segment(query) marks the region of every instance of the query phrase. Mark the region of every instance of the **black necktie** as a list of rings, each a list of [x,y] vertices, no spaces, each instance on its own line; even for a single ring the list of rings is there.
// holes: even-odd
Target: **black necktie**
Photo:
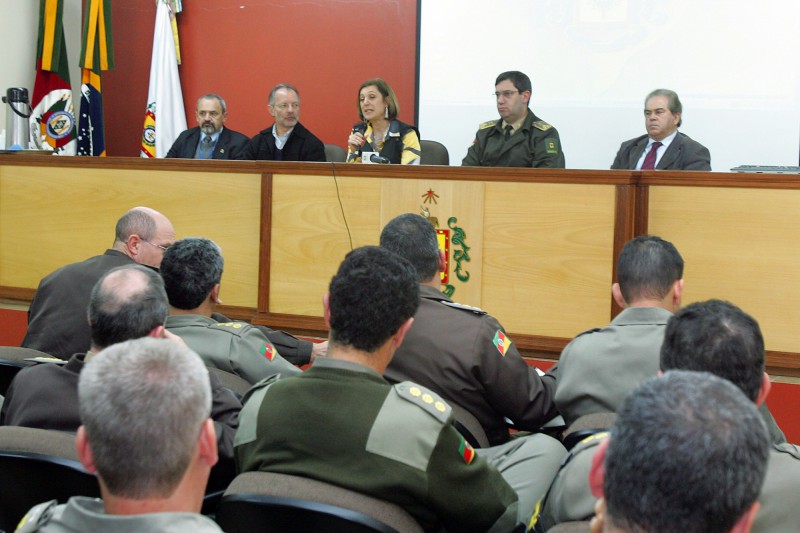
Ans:
[[[508,125],[505,127],[505,131],[504,140],[507,141],[509,140],[512,134],[513,130],[513,126],[512,125]]]

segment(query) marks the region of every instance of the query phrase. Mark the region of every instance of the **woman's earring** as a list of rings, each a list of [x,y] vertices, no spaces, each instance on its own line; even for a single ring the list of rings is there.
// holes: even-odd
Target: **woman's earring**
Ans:
[[[389,117],[388,105],[387,107],[386,105],[385,109],[384,118],[388,119]]]

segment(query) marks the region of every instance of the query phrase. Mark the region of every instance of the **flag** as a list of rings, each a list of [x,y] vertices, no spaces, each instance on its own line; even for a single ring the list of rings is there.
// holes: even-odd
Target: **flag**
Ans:
[[[38,35],[36,73],[32,98],[34,105],[30,119],[31,140],[34,148],[42,150],[50,150],[61,155],[74,155],[76,151],[76,137],[75,118],[69,74],[68,62],[62,22],[63,6],[62,0],[40,0],[39,26]]]
[[[180,133],[187,128],[185,113],[178,69],[177,49],[170,17],[171,8],[162,0],[157,0],[157,7],[148,96],[141,145],[141,157],[164,157]]]
[[[114,68],[111,16],[111,0],[87,0],[84,21],[80,65],[82,69],[80,112],[78,119],[78,137],[77,154],[84,156],[106,156],[105,145],[102,91],[102,71]]]

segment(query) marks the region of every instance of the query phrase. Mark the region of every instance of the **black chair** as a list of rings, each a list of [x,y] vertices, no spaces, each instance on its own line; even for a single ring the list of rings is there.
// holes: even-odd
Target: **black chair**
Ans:
[[[11,382],[18,372],[32,363],[30,363],[23,361],[19,361],[0,359],[0,396],[5,396],[6,393]]]
[[[477,418],[464,408],[451,402],[447,402],[452,408],[455,420],[454,425],[461,435],[475,448],[486,448],[490,447],[487,435]]]
[[[332,144],[325,144],[324,146],[326,157],[326,162],[346,162],[347,153],[345,149],[340,146]]]
[[[54,499],[63,504],[72,496],[101,497],[97,478],[84,469],[77,457],[74,434],[56,431],[3,425],[0,429],[0,530],[13,531],[26,512],[36,504]]]
[[[252,384],[243,378],[235,374],[213,367],[208,367],[209,373],[216,375],[223,387],[231,390],[240,401],[244,395],[250,388]]]
[[[449,154],[445,146],[437,141],[427,140],[421,140],[420,145],[422,153],[420,160],[420,165],[449,165]]]
[[[323,531],[345,531],[349,533],[420,533],[423,529],[405,510],[394,504],[330,484],[297,476],[259,472],[248,472],[238,475],[225,493],[216,513],[216,521],[227,533],[278,532],[309,533]]]
[[[577,444],[586,438],[595,434],[606,431],[613,425],[616,419],[616,413],[610,412],[594,413],[581,416],[572,423],[565,431],[562,438],[562,442],[566,449],[570,450]]]

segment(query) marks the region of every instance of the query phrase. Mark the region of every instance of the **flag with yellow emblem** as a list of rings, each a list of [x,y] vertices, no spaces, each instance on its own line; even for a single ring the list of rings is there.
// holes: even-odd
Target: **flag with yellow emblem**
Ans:
[[[78,155],[89,156],[106,156],[102,91],[102,71],[114,68],[111,14],[111,0],[87,0],[83,31],[82,47],[80,59],[82,75],[80,111],[78,122]]]

